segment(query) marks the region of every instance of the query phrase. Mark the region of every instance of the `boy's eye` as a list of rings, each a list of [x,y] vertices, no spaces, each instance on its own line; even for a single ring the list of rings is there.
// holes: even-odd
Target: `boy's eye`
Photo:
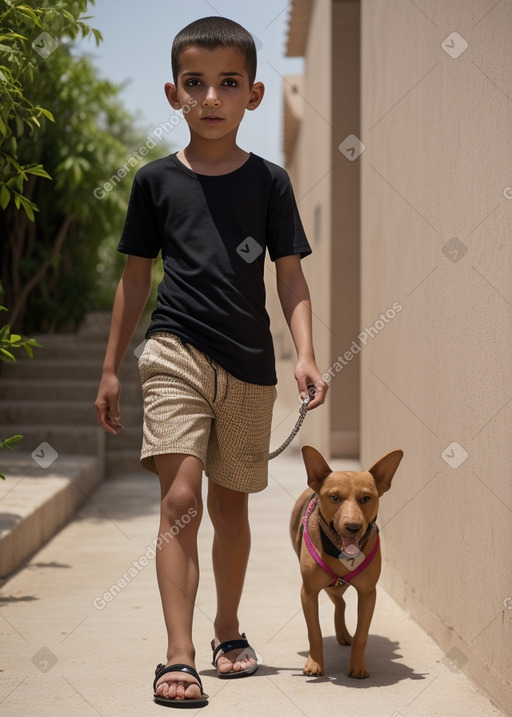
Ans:
[[[229,87],[234,87],[238,86],[238,84],[236,80],[229,78],[222,83],[225,84]]]
[[[200,80],[195,78],[191,78],[193,79],[189,79],[186,83],[185,82],[186,86],[195,87],[200,85]]]

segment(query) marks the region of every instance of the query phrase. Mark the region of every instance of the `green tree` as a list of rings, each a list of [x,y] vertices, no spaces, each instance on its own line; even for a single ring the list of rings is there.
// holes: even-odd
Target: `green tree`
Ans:
[[[18,334],[12,334],[9,326],[5,325],[0,328],[0,363],[3,361],[12,362],[16,361],[15,352],[20,349],[24,349],[29,357],[33,358],[33,348],[42,346],[33,338],[28,339]],[[13,436],[0,440],[0,450],[5,449],[14,450],[14,446],[24,437],[18,434]],[[6,307],[0,304],[0,311],[7,311]],[[5,479],[5,475],[0,471],[0,479]],[[0,297],[2,294],[3,290],[0,284]]]
[[[0,15],[0,83],[3,102],[0,114],[0,206],[5,210],[0,218],[2,273],[6,305],[10,307],[9,322],[16,330],[39,331],[72,330],[89,310],[99,307],[108,278],[98,283],[98,265],[116,270],[115,262],[99,261],[101,243],[119,236],[124,219],[131,181],[122,177],[136,170],[132,161],[128,171],[122,171],[137,149],[144,145],[145,139],[134,127],[134,119],[124,108],[119,98],[120,88],[101,77],[90,59],[73,55],[72,40],[93,33],[100,42],[101,35],[86,24],[87,0],[62,0],[52,6],[49,2],[11,0]],[[120,180],[111,191],[95,191],[113,176]],[[155,153],[136,160],[141,163],[161,152]]]
[[[0,13],[0,82],[2,102],[0,106],[0,137],[2,144],[0,171],[0,205],[4,210],[13,198],[17,208],[23,207],[29,217],[33,219],[37,207],[25,196],[24,189],[31,176],[41,176],[49,178],[43,167],[35,162],[20,164],[18,160],[18,140],[28,132],[33,135],[45,120],[53,120],[52,112],[40,105],[37,100],[39,71],[38,60],[48,56],[58,45],[57,37],[73,39],[79,35],[86,36],[93,31],[98,43],[102,35],[78,18],[87,8],[87,0],[59,3],[59,7],[50,7],[46,2],[3,0],[4,7]]]

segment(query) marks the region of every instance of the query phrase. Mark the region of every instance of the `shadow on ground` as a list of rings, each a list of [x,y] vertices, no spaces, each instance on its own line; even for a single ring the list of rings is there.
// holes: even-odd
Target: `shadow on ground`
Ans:
[[[402,663],[394,662],[404,656],[399,651],[399,643],[379,635],[371,635],[368,640],[367,653],[367,666],[370,672],[370,677],[362,680],[351,678],[347,675],[350,657],[350,648],[346,646],[340,646],[334,636],[324,638],[324,657],[327,674],[320,677],[309,677],[298,671],[296,667],[276,666],[265,664],[260,667],[255,677],[271,677],[287,671],[295,674],[291,676],[300,678],[309,683],[318,683],[328,682],[344,687],[360,689],[397,684],[404,680],[425,680],[428,674],[416,673],[413,669]],[[212,668],[208,670],[201,670],[201,676],[216,677],[216,670]],[[297,653],[307,659],[308,652]]]
[[[361,689],[379,686],[386,686],[396,684],[405,679],[422,680],[426,678],[428,674],[418,673],[403,663],[394,661],[402,658],[399,643],[380,635],[369,635],[365,656],[366,666],[371,675],[367,678],[361,680],[348,677],[348,673],[350,658],[350,646],[339,646],[335,636],[324,637],[324,662],[326,675],[318,678],[302,676],[309,682],[317,682],[328,681],[341,686]],[[308,651],[300,651],[300,655],[307,659]]]

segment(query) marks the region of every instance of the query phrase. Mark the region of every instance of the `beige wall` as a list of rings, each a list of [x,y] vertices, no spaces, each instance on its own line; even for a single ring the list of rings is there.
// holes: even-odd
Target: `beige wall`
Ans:
[[[329,365],[334,376],[330,382],[330,418],[331,456],[357,457],[359,453],[360,354],[350,350],[358,336],[360,324],[360,162],[348,160],[339,150],[340,143],[351,134],[360,135],[360,2],[334,2],[332,6],[332,130],[331,134],[332,202],[331,272],[332,278],[331,305],[331,360]]]
[[[360,266],[359,261],[359,163],[348,161],[338,150],[338,145],[349,133],[359,133],[359,76],[357,69],[359,65],[359,3],[332,3],[324,1],[312,4],[304,50],[307,60],[305,73],[300,90],[300,107],[294,109],[300,117],[300,125],[293,150],[287,157],[287,168],[291,176],[301,216],[314,253],[302,264],[311,291],[314,315],[314,341],[318,367],[327,374],[331,370],[329,399],[326,406],[310,414],[301,432],[301,442],[314,444],[327,458],[332,455],[353,457],[359,454],[359,357],[346,361],[341,371],[338,356],[348,351],[359,331]],[[291,353],[272,293],[269,286],[271,313],[276,345]],[[296,78],[287,78],[285,94],[289,95],[289,86]],[[291,112],[297,103],[289,97],[287,103]],[[300,2],[304,12],[308,3]],[[338,370],[332,368],[337,362]]]
[[[362,138],[367,147],[362,157],[362,327],[371,325],[397,301],[404,307],[370,340],[362,355],[362,463],[367,466],[389,449],[403,447],[405,456],[390,493],[383,498],[380,519],[384,541],[383,584],[439,642],[452,661],[451,669],[463,668],[506,709],[512,709],[512,574],[510,552],[512,541],[512,443],[511,226],[512,194],[512,128],[511,73],[512,4],[503,2],[491,7],[477,0],[423,0],[420,11],[412,2],[362,2]],[[456,60],[449,56],[440,45],[455,30],[470,44]],[[461,47],[457,38],[450,49]]]
[[[313,3],[310,19],[306,53],[315,60],[307,63],[303,80],[303,92],[301,121],[294,152],[286,167],[291,177],[299,209],[306,233],[313,248],[314,256],[304,260],[302,266],[310,288],[314,309],[314,338],[317,362],[320,367],[330,366],[331,262],[330,254],[331,220],[331,180],[324,167],[330,166],[331,152],[331,132],[330,128],[331,108],[331,15],[330,2]],[[301,443],[312,443],[328,455],[330,451],[329,411],[322,409],[309,415],[301,431]],[[269,305],[274,333],[281,331],[282,321],[276,308],[276,301],[272,299],[273,288],[268,285]],[[315,232],[315,211],[321,215],[321,236]]]

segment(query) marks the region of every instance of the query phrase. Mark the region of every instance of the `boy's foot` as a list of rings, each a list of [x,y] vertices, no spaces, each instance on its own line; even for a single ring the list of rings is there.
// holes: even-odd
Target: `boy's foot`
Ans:
[[[208,703],[203,691],[202,684],[198,674],[193,666],[181,664],[166,665],[160,664],[158,665],[155,672],[155,679],[153,685],[155,701],[172,706],[173,702],[180,703],[175,706],[184,706],[184,703],[199,707],[206,706]]]
[[[256,653],[247,640],[244,632],[241,637],[233,640],[221,642],[217,639],[212,640],[211,645],[213,652],[213,659],[212,664],[216,667],[219,678],[227,678],[244,677],[252,674],[257,670],[258,665]]]

